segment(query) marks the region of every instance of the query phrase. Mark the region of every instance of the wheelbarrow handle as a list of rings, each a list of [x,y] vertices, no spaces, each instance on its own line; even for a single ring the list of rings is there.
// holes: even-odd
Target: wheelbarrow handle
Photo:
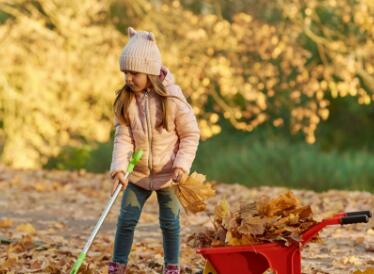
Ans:
[[[345,224],[363,223],[367,223],[369,220],[369,219],[368,215],[364,214],[362,215],[354,215],[342,217],[340,220],[340,224],[344,225]]]
[[[353,212],[348,212],[347,211],[346,216],[352,216],[361,215],[365,215],[369,217],[369,218],[373,216],[372,215],[371,211],[357,211]]]
[[[371,212],[369,211],[358,211],[356,212],[343,212],[335,215],[329,218],[322,220],[322,221],[315,224],[303,233],[302,236],[301,244],[304,245],[308,242],[321,230],[325,227],[331,225],[336,225],[341,224],[341,225],[357,223],[366,223],[368,222],[370,217],[371,217]]]

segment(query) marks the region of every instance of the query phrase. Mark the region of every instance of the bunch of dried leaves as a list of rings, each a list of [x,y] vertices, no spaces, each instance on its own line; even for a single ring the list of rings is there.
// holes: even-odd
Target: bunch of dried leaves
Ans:
[[[181,204],[186,211],[187,212],[195,213],[203,211],[206,209],[206,200],[211,197],[215,195],[215,191],[210,183],[205,182],[207,176],[194,172],[190,175],[183,175],[180,181],[174,186],[176,194]]]
[[[303,232],[316,223],[312,216],[312,211],[310,205],[302,205],[292,192],[287,192],[275,198],[263,197],[254,202],[242,203],[238,206],[231,209],[227,201],[224,199],[220,201],[215,210],[213,224],[213,229],[206,228],[205,230],[194,234],[189,237],[189,242],[195,247],[222,246],[227,245],[247,245],[271,242],[279,242],[288,245],[296,241],[300,241],[300,237]]]

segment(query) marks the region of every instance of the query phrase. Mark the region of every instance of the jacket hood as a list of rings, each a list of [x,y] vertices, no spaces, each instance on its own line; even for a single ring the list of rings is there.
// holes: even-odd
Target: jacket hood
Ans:
[[[163,78],[164,78],[162,82],[166,88],[167,87],[173,85],[175,85],[175,80],[173,75],[169,69],[165,66],[162,66],[161,69],[161,73]]]

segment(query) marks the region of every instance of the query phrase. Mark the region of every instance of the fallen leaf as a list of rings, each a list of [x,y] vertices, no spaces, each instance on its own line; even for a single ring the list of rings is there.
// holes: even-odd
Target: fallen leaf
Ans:
[[[32,242],[32,237],[29,235],[23,235],[22,238],[9,245],[8,249],[8,253],[20,253],[30,249],[34,247],[33,240]]]
[[[36,230],[33,225],[29,223],[24,223],[26,224],[22,224],[18,226],[17,225],[16,231],[18,232],[22,232],[32,235],[36,234]]]
[[[358,270],[353,272],[352,274],[374,274],[374,268],[367,268],[367,269],[362,271]]]
[[[4,218],[0,219],[0,228],[8,228],[12,226],[13,224],[13,220],[9,218]]]

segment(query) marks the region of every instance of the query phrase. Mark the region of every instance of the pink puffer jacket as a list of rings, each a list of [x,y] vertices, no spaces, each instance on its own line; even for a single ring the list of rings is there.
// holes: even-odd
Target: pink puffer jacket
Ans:
[[[200,137],[200,131],[194,114],[191,107],[184,96],[179,86],[175,84],[173,75],[166,67],[162,67],[166,75],[163,83],[170,95],[176,96],[181,99],[169,98],[171,114],[168,121],[170,128],[170,132],[163,128],[156,128],[155,125],[159,125],[162,119],[162,111],[161,100],[157,94],[153,91],[136,94],[135,98],[129,106],[130,127],[123,124],[119,124],[115,117],[115,132],[114,143],[110,173],[112,177],[117,171],[126,171],[129,161],[134,150],[142,149],[144,153],[142,158],[136,166],[130,176],[129,181],[149,190],[155,190],[170,186],[172,182],[173,168],[178,167],[189,173],[196,153]]]

